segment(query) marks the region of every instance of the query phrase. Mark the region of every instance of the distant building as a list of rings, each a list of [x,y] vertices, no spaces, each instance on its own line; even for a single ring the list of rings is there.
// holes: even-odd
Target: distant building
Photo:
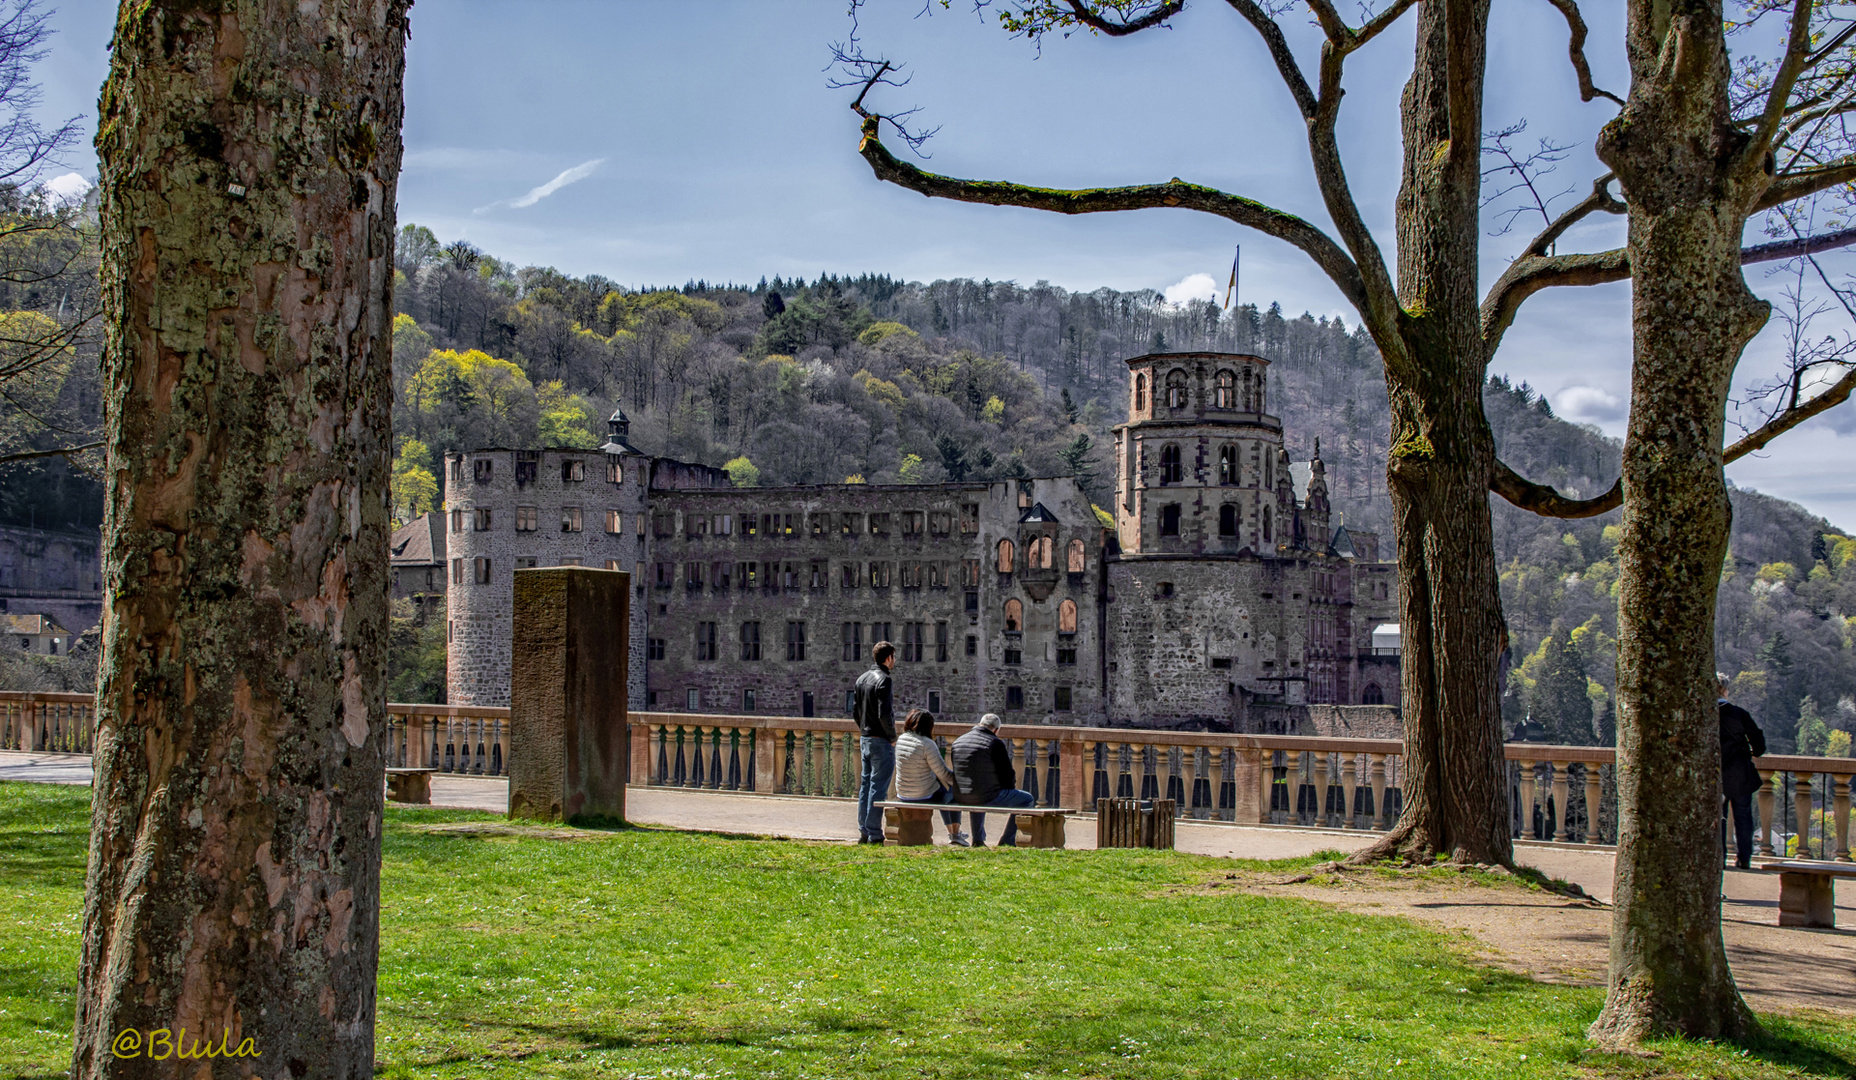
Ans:
[[[598,451],[488,449],[446,456],[445,552],[449,565],[449,702],[483,705],[507,704],[514,570],[528,566],[585,565],[632,571],[630,696],[634,708],[723,714],[846,715],[849,689],[879,639],[898,646],[899,706],[920,706],[961,720],[991,710],[1013,721],[1209,728],[1238,731],[1311,731],[1333,714],[1309,706],[1397,703],[1398,655],[1374,647],[1373,629],[1397,619],[1396,564],[1379,561],[1377,536],[1331,527],[1323,461],[1289,462],[1279,419],[1268,411],[1268,362],[1259,356],[1175,352],[1131,359],[1129,423],[1116,428],[1118,469],[1112,530],[1070,477],[916,485],[735,488],[721,470],[644,456],[628,444],[623,413],[613,414],[611,439]]]
[[[391,536],[389,546],[392,597],[410,599],[419,608],[421,619],[430,610],[442,610],[446,592],[446,547],[443,515],[431,511],[396,529]]]
[[[79,634],[98,623],[103,615],[98,533],[74,534],[0,525],[0,613],[43,614]]]
[[[74,635],[44,615],[8,613],[0,616],[3,621],[7,647],[38,655],[59,656],[68,654],[75,639]]]

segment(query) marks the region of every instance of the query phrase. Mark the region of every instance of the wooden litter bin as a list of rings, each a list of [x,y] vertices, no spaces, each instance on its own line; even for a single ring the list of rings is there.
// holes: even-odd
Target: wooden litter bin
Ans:
[[[1176,801],[1171,799],[1143,800],[1131,798],[1102,798],[1097,800],[1097,848],[1145,848],[1171,850],[1175,847],[1175,823]]]

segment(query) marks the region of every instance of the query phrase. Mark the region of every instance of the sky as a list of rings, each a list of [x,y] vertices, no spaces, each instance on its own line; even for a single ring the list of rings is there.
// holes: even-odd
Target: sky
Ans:
[[[1052,283],[1072,290],[1156,288],[1176,300],[1223,292],[1235,245],[1243,245],[1242,300],[1359,321],[1337,291],[1299,251],[1217,217],[1163,209],[1077,217],[932,200],[877,181],[859,156],[851,92],[829,88],[829,45],[852,32],[844,0],[689,0],[671,5],[632,0],[423,0],[412,10],[399,216],[504,259],[640,285],[873,271],[919,282],[951,277]],[[1328,225],[1308,164],[1304,129],[1256,37],[1224,4],[1194,2],[1169,28],[1115,40],[1082,34],[1032,44],[1010,36],[965,0],[870,0],[856,27],[866,51],[902,62],[913,81],[872,94],[879,112],[919,106],[918,124],[938,130],[923,166],[955,175],[1074,187],[1183,179],[1248,196]],[[1559,414],[1621,437],[1629,399],[1629,289],[1624,285],[1550,291],[1529,300],[1490,369],[1545,392]],[[1528,150],[1543,136],[1569,148],[1541,188],[1564,209],[1602,172],[1590,145],[1616,106],[1579,101],[1559,17],[1549,4],[1499,4],[1492,24],[1485,126],[1529,125],[1514,142]],[[1412,53],[1411,17],[1350,59],[1340,132],[1350,183],[1389,260],[1400,156],[1397,105]],[[1856,525],[1856,407],[1847,403],[1728,469],[1734,482],[1794,500],[1846,528]],[[92,131],[115,5],[103,0],[62,0],[50,57],[40,66],[46,120],[82,115]],[[1589,54],[1599,86],[1624,92],[1621,5],[1591,4]],[[1539,225],[1523,217],[1510,233],[1483,237],[1481,275],[1486,286]],[[1766,378],[1785,347],[1776,320],[1748,351],[1737,386]],[[1623,243],[1622,222],[1606,217],[1570,231],[1560,250],[1599,250]],[[86,145],[67,162],[71,173],[94,179],[97,165]],[[1776,300],[1785,284],[1754,268],[1748,282]],[[1306,65],[1317,50],[1312,29],[1291,28]],[[1819,334],[1856,330],[1825,317],[1812,328]]]

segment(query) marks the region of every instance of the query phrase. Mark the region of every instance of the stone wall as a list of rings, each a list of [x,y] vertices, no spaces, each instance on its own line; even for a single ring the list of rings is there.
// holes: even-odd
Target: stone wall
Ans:
[[[100,537],[94,533],[76,534],[0,525],[0,610],[13,614],[39,614],[47,616],[74,635],[80,635],[101,620]]]

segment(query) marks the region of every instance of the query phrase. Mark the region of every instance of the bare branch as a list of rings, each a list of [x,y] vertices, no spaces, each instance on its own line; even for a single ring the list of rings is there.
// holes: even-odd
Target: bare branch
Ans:
[[[1575,0],[1547,0],[1562,14],[1569,26],[1570,36],[1568,51],[1577,78],[1582,102],[1590,102],[1596,97],[1603,97],[1622,107],[1626,102],[1613,93],[1596,87],[1584,51],[1588,30]]]
[[[1142,14],[1120,21],[1104,18],[1083,0],[1066,0],[1071,16],[1079,23],[1098,33],[1110,36],[1127,36],[1163,23],[1184,8],[1184,0],[1166,0]]]
[[[1528,122],[1524,119],[1506,128],[1483,134],[1482,155],[1497,157],[1506,163],[1482,170],[1481,178],[1485,183],[1492,178],[1506,174],[1515,177],[1515,182],[1497,191],[1483,193],[1480,207],[1485,209],[1501,201],[1514,192],[1525,191],[1533,205],[1522,204],[1499,211],[1495,216],[1502,219],[1502,226],[1490,235],[1503,235],[1510,231],[1519,217],[1537,211],[1546,226],[1552,226],[1551,203],[1576,189],[1570,187],[1551,195],[1543,195],[1536,181],[1554,172],[1558,163],[1564,159],[1570,146],[1540,138],[1537,149],[1523,156],[1510,145],[1508,140],[1526,130]]]
[[[967,180],[929,173],[893,156],[879,139],[879,117],[865,116],[859,150],[878,178],[929,196],[982,204],[1016,206],[1068,214],[1081,214],[1147,208],[1182,208],[1213,214],[1284,240],[1306,252],[1358,309],[1367,310],[1366,286],[1356,265],[1334,240],[1306,220],[1249,199],[1176,179],[1163,183],[1111,188],[1062,190],[995,181]]]
[[[1549,224],[1525,249],[1525,253],[1531,255],[1549,255],[1560,236],[1578,222],[1596,212],[1624,215],[1629,211],[1626,204],[1610,194],[1609,187],[1616,175],[1608,172],[1594,181],[1592,193]]]
[[[1856,182],[1856,154],[1813,168],[1795,172],[1788,171],[1775,178],[1752,209],[1755,211],[1769,210],[1788,202],[1841,185]]]
[[[1771,418],[1759,428],[1727,447],[1723,453],[1724,464],[1762,449],[1785,432],[1847,400],[1856,389],[1856,367],[1851,367],[1839,380],[1811,398],[1795,403]]]
[[[85,452],[102,448],[105,444],[101,442],[94,442],[88,444],[66,448],[15,453],[0,455],[0,466],[23,461],[56,456],[70,456]]]
[[[1741,259],[1742,265],[1748,265],[1810,255],[1856,244],[1856,226],[1813,236],[1796,236],[1743,249]]]
[[[1810,54],[1812,0],[1794,0],[1792,16],[1786,52],[1773,79],[1760,120],[1753,133],[1753,137],[1743,152],[1746,168],[1764,167],[1785,114],[1793,87]]]
[[[1630,274],[1627,251],[1621,248],[1603,252],[1554,255],[1526,255],[1512,263],[1489,291],[1481,306],[1481,328],[1486,354],[1492,356],[1523,302],[1542,289],[1560,286],[1588,286],[1625,280]]]
[[[1598,516],[1618,507],[1622,501],[1621,478],[1604,493],[1594,498],[1581,500],[1566,497],[1552,487],[1528,481],[1498,459],[1488,488],[1517,507],[1545,517],[1568,519],[1580,519]]]

